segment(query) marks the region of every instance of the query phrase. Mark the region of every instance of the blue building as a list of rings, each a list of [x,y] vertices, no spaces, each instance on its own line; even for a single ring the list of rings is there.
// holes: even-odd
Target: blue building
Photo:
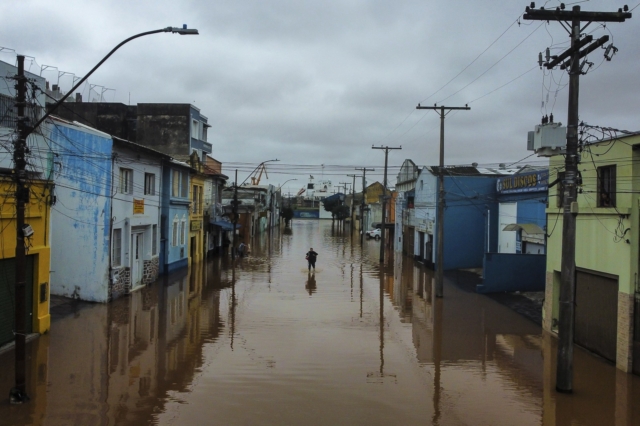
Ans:
[[[193,171],[189,164],[173,160],[165,162],[163,169],[161,220],[161,256],[163,267],[163,272],[168,274],[178,269],[188,266],[188,233],[190,200],[189,196],[190,182],[190,176]]]
[[[487,230],[490,225],[489,220],[497,215],[496,190],[496,180],[499,175],[499,171],[478,168],[471,166],[444,167],[445,210],[444,217],[444,269],[482,268],[483,256],[487,242]],[[423,167],[416,181],[415,193],[413,197],[413,210],[408,206],[408,214],[404,214],[415,230],[414,241],[414,257],[430,265],[435,265],[437,243],[436,239],[437,219],[436,214],[438,202],[438,181],[439,167]]]
[[[490,221],[491,227],[486,234],[490,242],[484,256],[483,269],[483,284],[477,287],[477,292],[516,291],[543,291],[545,283],[546,257],[546,238],[547,228],[545,211],[548,197],[548,169],[533,170],[529,168],[525,168],[511,176],[497,178],[496,185],[496,199],[498,208],[496,220]]]

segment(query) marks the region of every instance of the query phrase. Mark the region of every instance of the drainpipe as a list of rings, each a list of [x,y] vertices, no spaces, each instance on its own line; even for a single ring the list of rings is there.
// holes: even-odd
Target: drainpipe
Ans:
[[[108,263],[108,280],[109,284],[108,291],[108,301],[111,301],[112,297],[113,287],[113,276],[112,253],[112,249],[113,239],[112,241],[114,219],[113,214],[114,181],[114,177],[115,163],[116,154],[112,152],[111,177],[111,185],[109,201],[109,215],[110,219],[109,230],[109,238]]]

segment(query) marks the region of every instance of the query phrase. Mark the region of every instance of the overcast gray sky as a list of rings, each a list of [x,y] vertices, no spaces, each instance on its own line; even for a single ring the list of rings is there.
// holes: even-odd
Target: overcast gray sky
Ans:
[[[521,18],[528,1],[500,0],[401,1],[329,0],[312,2],[296,0],[151,1],[23,0],[0,4],[0,46],[11,50],[0,51],[0,60],[15,64],[15,52],[35,58],[26,68],[40,75],[42,65],[55,66],[41,72],[52,83],[58,81],[58,71],[83,76],[119,42],[139,32],[185,24],[200,31],[199,37],[159,34],[141,38],[124,45],[88,81],[107,89],[104,100],[127,103],[193,103],[209,120],[213,156],[223,162],[223,171],[231,177],[237,167],[241,181],[261,161],[278,158],[280,162],[269,165],[269,182],[277,185],[296,177],[284,187],[300,188],[311,174],[331,179],[336,186],[355,167],[376,167],[372,180],[381,180],[384,152],[371,149],[372,144],[403,148],[389,152],[390,186],[394,184],[398,166],[408,157],[420,166],[438,164],[440,118],[433,112],[415,111],[417,105],[471,106],[471,111],[451,112],[445,123],[445,164],[508,164],[526,157],[526,134],[546,114],[553,112],[556,121],[567,122],[568,75],[563,71],[541,71],[537,66],[538,53],[551,46],[553,55],[566,50],[570,38],[558,22],[525,21]],[[585,30],[597,37],[608,33],[619,50],[611,62],[604,61],[602,49],[588,56],[594,67],[580,81],[580,119],[590,124],[640,131],[638,107],[639,16],[624,23],[592,24]],[[579,1],[582,10],[615,11],[625,3],[601,0]],[[72,77],[64,74],[59,81],[63,90],[70,89]],[[522,163],[539,164],[543,160],[533,156]],[[546,8],[559,6],[559,2],[548,1]],[[84,87],[84,99],[89,97],[89,87]],[[91,98],[99,98],[101,93],[91,92]]]

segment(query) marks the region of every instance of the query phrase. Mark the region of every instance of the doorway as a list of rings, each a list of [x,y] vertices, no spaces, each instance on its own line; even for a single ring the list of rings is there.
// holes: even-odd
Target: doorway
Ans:
[[[517,203],[513,202],[511,203],[499,203],[499,214],[498,221],[499,225],[498,232],[498,253],[516,253],[516,232],[512,231],[502,231],[509,224],[517,223]]]
[[[575,320],[575,332],[574,339],[577,344],[613,362],[616,362],[617,329],[618,280],[612,277],[608,277],[583,271],[576,271]]]
[[[132,233],[132,237],[131,244],[132,244],[131,251],[132,256],[131,265],[131,288],[132,290],[142,285],[143,267],[143,262],[144,234],[141,232]]]

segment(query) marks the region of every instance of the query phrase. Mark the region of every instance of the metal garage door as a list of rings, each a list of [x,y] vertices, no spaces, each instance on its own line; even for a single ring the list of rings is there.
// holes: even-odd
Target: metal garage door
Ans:
[[[10,342],[14,339],[13,331],[15,327],[15,259],[0,259],[0,346]],[[32,333],[33,275],[34,256],[27,256],[26,292],[26,313],[27,317],[26,322],[26,329],[27,333]]]
[[[576,289],[575,328],[575,342],[613,362],[616,361],[618,291],[618,280],[577,270]]]

